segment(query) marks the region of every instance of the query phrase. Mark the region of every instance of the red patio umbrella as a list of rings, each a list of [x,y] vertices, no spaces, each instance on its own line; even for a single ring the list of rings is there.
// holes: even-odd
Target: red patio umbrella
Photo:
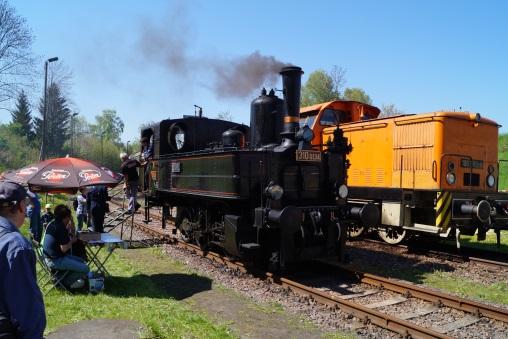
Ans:
[[[5,180],[12,181],[28,185],[31,191],[36,192],[71,193],[76,193],[79,188],[88,186],[101,185],[106,185],[110,187],[116,186],[122,179],[122,175],[114,172],[92,161],[69,157],[50,159],[37,163],[29,165],[20,169],[6,172],[4,175]]]

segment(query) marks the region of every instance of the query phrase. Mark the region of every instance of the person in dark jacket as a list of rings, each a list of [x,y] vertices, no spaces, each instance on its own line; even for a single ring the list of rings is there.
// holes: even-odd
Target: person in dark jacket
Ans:
[[[40,243],[41,239],[42,233],[41,208],[41,205],[39,197],[36,193],[30,191],[26,191],[29,197],[31,202],[27,209],[27,216],[30,220],[30,224],[29,229],[33,237],[33,239]]]
[[[45,212],[42,216],[41,219],[44,229],[53,219],[54,221],[54,215],[51,210],[52,206],[52,205],[48,203],[48,204],[45,205]]]
[[[51,269],[62,271],[69,271],[63,280],[64,285],[72,289],[83,288],[88,271],[90,271],[88,266],[82,258],[71,254],[71,250],[74,244],[78,241],[71,211],[66,205],[57,205],[54,212],[55,218],[47,227],[43,243],[43,250],[46,262]]]
[[[88,211],[90,215],[88,228],[93,231],[103,233],[104,231],[104,218],[108,208],[107,201],[110,200],[107,190],[106,186],[102,185],[98,185],[92,187],[89,191],[86,196],[87,211]]]
[[[37,283],[35,267],[36,260],[35,255],[30,243],[20,233],[18,229],[22,226],[25,218],[26,208],[28,203],[26,190],[21,186],[10,182],[0,182],[0,338],[42,338],[46,323],[45,309],[42,295]]]
[[[126,195],[129,201],[128,206],[128,212],[133,213],[139,208],[139,204],[137,202],[137,195],[139,183],[139,179],[138,168],[142,165],[135,159],[130,159],[126,153],[121,153],[120,157],[122,161],[121,167],[121,171],[124,176]]]

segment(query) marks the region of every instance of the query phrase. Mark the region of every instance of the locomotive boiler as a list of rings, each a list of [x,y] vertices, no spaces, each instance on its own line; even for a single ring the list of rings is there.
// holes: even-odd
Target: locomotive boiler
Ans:
[[[347,203],[348,188],[345,184],[347,166],[346,155],[351,149],[339,128],[325,151],[314,151],[310,143],[314,137],[311,129],[299,127],[300,92],[302,69],[291,65],[282,69],[283,99],[265,90],[251,104],[250,127],[232,122],[195,116],[163,121],[142,131],[142,137],[150,137],[155,147],[150,172],[149,187],[145,187],[149,204],[163,206],[163,216],[173,216],[176,228],[186,241],[193,242],[204,248],[218,247],[235,256],[253,258],[282,267],[291,262],[328,255],[340,255],[346,233],[343,222],[347,218],[356,218],[367,224],[378,217],[376,208],[367,204],[362,208],[351,208]]]

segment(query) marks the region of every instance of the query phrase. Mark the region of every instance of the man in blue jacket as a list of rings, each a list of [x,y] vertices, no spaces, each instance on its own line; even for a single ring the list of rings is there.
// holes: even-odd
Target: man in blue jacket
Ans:
[[[27,208],[27,216],[30,220],[30,224],[29,228],[31,233],[33,237],[37,242],[41,241],[42,232],[41,209],[41,205],[39,197],[35,192],[27,191],[28,197],[30,198],[31,204]]]
[[[36,259],[32,248],[28,240],[23,237],[18,230],[22,226],[29,201],[26,191],[22,186],[9,182],[0,182],[0,338],[42,338],[46,323],[45,309],[42,295],[37,283],[35,267]]]

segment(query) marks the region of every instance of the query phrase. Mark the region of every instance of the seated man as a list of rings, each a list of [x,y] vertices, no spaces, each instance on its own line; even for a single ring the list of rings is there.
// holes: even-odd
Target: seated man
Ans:
[[[46,232],[43,243],[43,249],[46,260],[50,268],[56,270],[69,272],[64,279],[63,284],[72,289],[83,287],[88,272],[90,271],[88,266],[82,258],[69,254],[73,244],[77,242],[71,211],[66,205],[57,205],[54,210],[54,215],[55,219],[47,226]]]

